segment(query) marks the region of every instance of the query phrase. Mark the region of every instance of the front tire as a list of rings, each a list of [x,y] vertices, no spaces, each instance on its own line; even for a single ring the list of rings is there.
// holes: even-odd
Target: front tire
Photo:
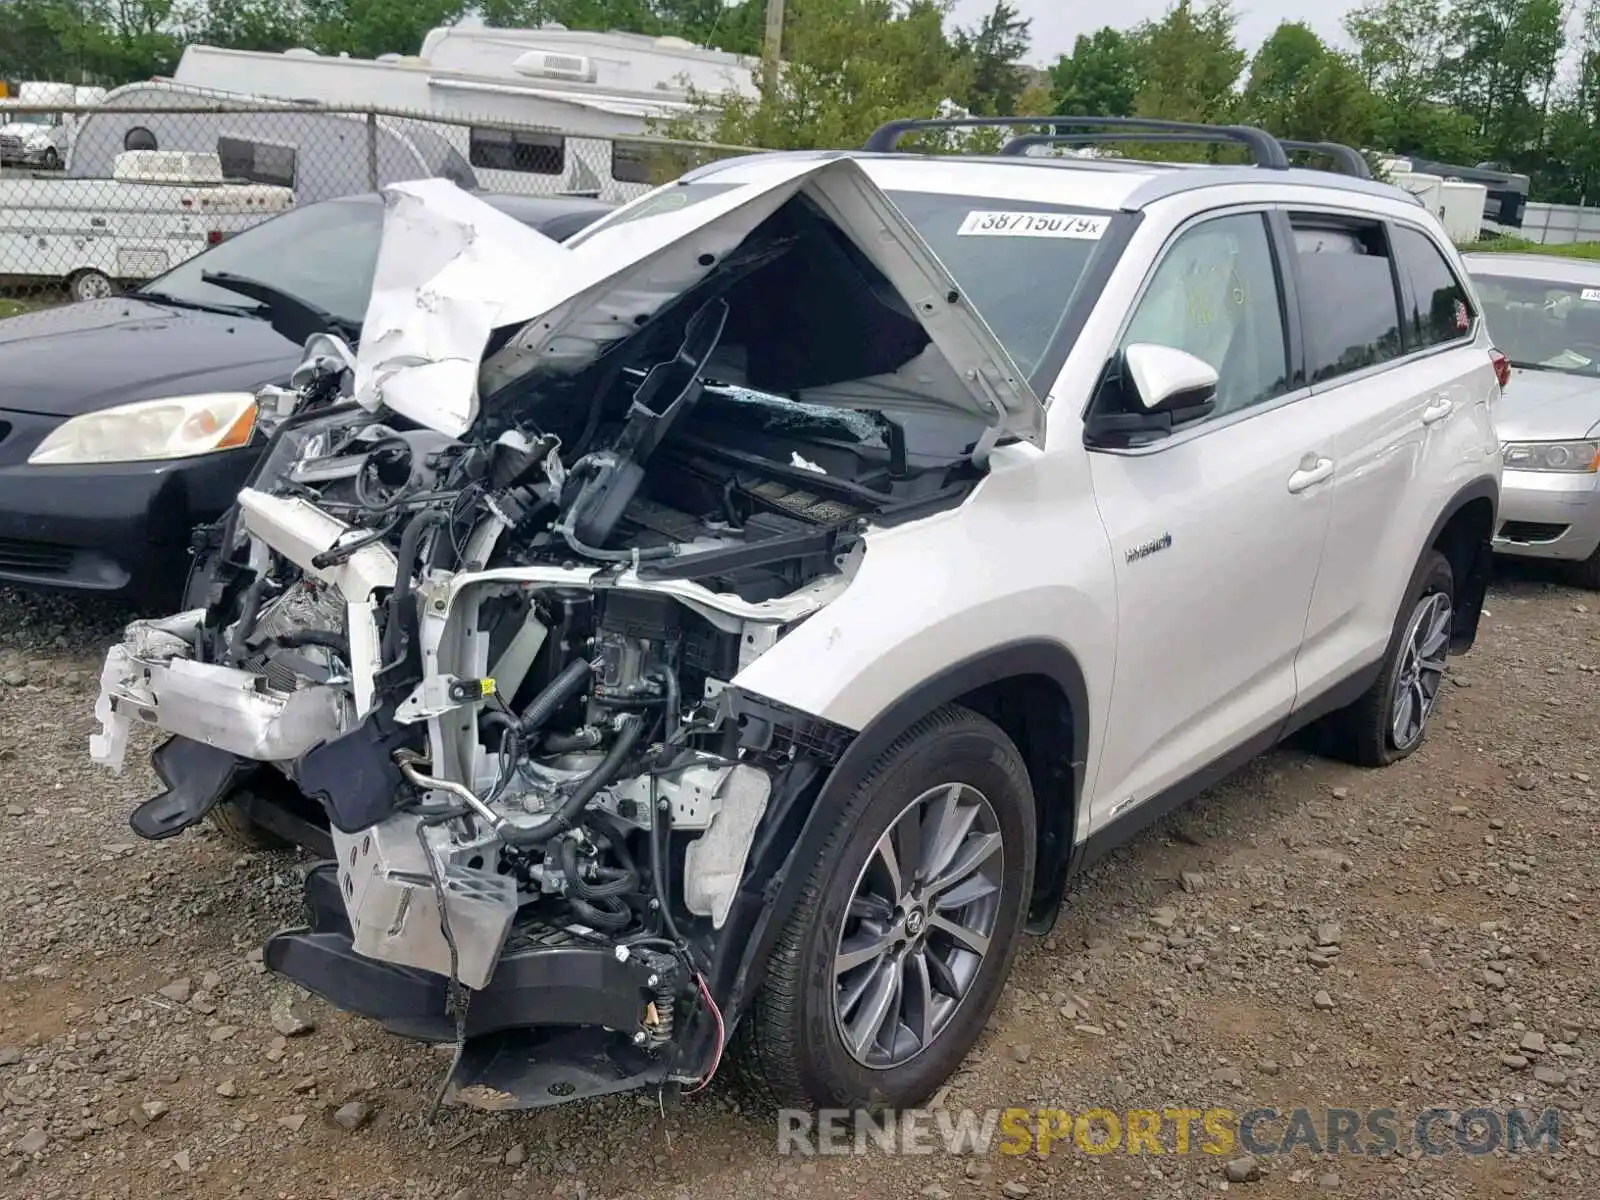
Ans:
[[[846,801],[779,938],[736,1049],[745,1077],[770,1105],[900,1109],[921,1103],[955,1072],[978,1039],[997,1002],[1016,952],[1034,872],[1036,825],[1034,798],[1024,762],[1014,744],[998,726],[969,710],[950,705],[921,720],[883,754]]]
[[[109,298],[115,294],[115,285],[109,277],[100,271],[92,269],[85,269],[74,274],[68,282],[68,291],[73,301],[80,302]]]
[[[1594,591],[1600,591],[1600,549],[1596,549],[1587,559],[1574,563],[1571,569],[1571,577],[1577,586]]]
[[[1450,562],[1439,551],[1430,551],[1421,575],[1402,606],[1382,672],[1369,690],[1354,704],[1334,716],[1334,748],[1339,757],[1366,767],[1384,767],[1410,755],[1420,746],[1442,689],[1453,628],[1454,577]]]

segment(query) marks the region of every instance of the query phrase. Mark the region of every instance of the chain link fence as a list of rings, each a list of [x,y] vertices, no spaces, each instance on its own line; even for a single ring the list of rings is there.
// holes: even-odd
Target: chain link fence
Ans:
[[[125,96],[103,106],[45,109],[14,104],[0,106],[0,317],[49,303],[104,297],[133,289],[282,212],[419,178],[440,177],[481,192],[542,197],[583,197],[622,203],[707,162],[750,150],[625,133],[600,136],[504,120],[289,102],[218,100],[192,89],[169,93],[152,83],[146,96]]]

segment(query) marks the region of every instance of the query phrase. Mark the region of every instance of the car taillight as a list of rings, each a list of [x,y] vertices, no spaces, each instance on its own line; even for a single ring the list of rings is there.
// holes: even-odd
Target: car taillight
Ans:
[[[1499,385],[1503,391],[1508,385],[1511,379],[1512,368],[1510,360],[1502,353],[1497,350],[1490,350],[1490,356]]]
[[[224,236],[223,231],[214,229],[207,232],[207,244],[213,246],[221,244],[224,240]]]

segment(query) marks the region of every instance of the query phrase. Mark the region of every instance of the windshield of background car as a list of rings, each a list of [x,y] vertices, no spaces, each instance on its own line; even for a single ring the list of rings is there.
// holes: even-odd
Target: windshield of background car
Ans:
[[[1494,344],[1518,367],[1586,375],[1600,375],[1600,287],[1506,276],[1477,274],[1474,278],[1485,321]]]
[[[366,313],[382,230],[384,205],[372,200],[345,199],[327,201],[295,209],[236,235],[146,284],[142,291],[170,296],[179,301],[226,308],[251,307],[251,302],[239,294],[205,283],[201,273],[226,272],[267,283],[358,326]]]

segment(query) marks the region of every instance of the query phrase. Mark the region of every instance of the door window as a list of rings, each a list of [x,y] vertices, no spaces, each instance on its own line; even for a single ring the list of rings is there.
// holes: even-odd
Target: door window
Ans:
[[[1305,330],[1307,364],[1313,385],[1399,357],[1404,352],[1395,274],[1381,223],[1347,222],[1296,216],[1292,218],[1296,253],[1297,285]]]
[[[1213,366],[1219,377],[1217,404],[1212,419],[1270,400],[1288,390],[1288,357],[1281,292],[1265,216],[1255,213],[1218,217],[1192,227],[1178,237],[1159,264],[1123,338],[1123,347],[1137,343],[1152,343],[1188,352]]]

